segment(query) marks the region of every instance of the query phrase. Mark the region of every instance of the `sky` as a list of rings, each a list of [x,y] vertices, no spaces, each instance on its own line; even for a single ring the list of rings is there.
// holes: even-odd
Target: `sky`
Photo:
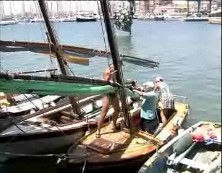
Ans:
[[[98,9],[97,1],[47,1],[48,6],[51,13],[51,8],[53,13],[57,11],[57,4],[59,7],[59,12],[70,12],[70,9],[72,12],[85,11],[92,11],[96,13],[97,13]],[[38,3],[39,2],[30,0],[28,1],[10,1],[0,0],[0,17],[3,16],[12,14],[14,15],[23,13],[23,11],[29,13],[30,11],[34,13],[40,13],[40,11],[38,8]],[[182,0],[173,0],[173,2],[179,3],[186,3],[186,1]],[[212,0],[214,1],[216,0]]]
[[[71,9],[73,12],[80,11],[92,11],[97,12],[98,10],[97,2],[95,1],[59,1],[47,1],[50,11],[52,6],[52,11],[55,12],[57,11],[57,3],[60,11],[66,12],[70,12]],[[16,14],[21,14],[23,11],[28,12],[32,11],[33,12],[39,12],[38,8],[38,4],[37,1],[0,1],[0,9],[1,15],[10,15],[11,13],[15,15]]]

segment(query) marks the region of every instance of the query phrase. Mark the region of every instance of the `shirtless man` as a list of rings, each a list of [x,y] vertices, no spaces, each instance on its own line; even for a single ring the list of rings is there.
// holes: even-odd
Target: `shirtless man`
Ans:
[[[112,118],[113,122],[113,126],[112,128],[113,130],[117,130],[117,126],[116,123],[118,116],[120,112],[119,100],[118,99],[116,93],[110,93],[106,95],[105,95],[103,99],[103,104],[102,109],[98,123],[97,133],[96,136],[98,137],[102,136],[100,134],[100,130],[106,115],[109,109],[109,108],[110,103],[113,107],[114,111]],[[108,66],[110,67],[106,69],[105,70],[103,76],[103,80],[108,81],[114,82],[116,79],[116,77],[113,64],[112,64]]]

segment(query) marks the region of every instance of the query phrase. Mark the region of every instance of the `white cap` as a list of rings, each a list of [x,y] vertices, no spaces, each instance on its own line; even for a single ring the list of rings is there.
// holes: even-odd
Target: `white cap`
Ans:
[[[154,83],[150,81],[147,82],[142,85],[146,88],[153,88],[154,87]]]
[[[158,82],[163,80],[163,78],[159,76],[160,77],[156,77],[155,82]]]

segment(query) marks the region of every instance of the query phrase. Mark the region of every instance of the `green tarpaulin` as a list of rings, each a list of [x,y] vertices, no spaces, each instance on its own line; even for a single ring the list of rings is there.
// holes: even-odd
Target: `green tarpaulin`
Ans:
[[[73,96],[84,96],[101,94],[112,93],[116,91],[116,88],[113,87],[109,85],[102,86],[100,85],[92,85],[88,84],[70,83],[61,82],[45,81],[39,81],[29,80],[9,79],[0,79],[0,92],[11,93],[31,94],[50,95]]]

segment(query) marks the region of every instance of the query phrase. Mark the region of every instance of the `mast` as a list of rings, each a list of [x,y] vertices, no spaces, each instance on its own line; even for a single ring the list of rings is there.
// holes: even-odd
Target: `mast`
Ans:
[[[38,0],[41,11],[45,22],[45,24],[49,34],[49,37],[53,45],[53,49],[52,50],[54,51],[57,58],[62,75],[67,76],[68,74],[68,72],[65,66],[65,62],[62,57],[61,52],[61,48],[60,48],[57,40],[53,32],[49,19],[47,12],[47,9],[45,4],[43,0]],[[72,109],[74,113],[79,115],[80,112],[79,111],[77,103],[75,98],[74,97],[70,97],[69,96],[72,107]]]
[[[25,2],[23,0],[22,5],[22,16],[24,17],[28,17],[26,15],[25,6]]]
[[[117,70],[116,76],[117,78],[117,82],[120,84],[121,88],[120,96],[122,104],[123,113],[124,113],[125,124],[127,128],[131,129],[131,125],[129,115],[128,107],[126,101],[126,93],[124,89],[123,72],[122,73],[121,61],[119,55],[119,51],[118,51],[116,38],[113,31],[113,26],[112,26],[109,14],[109,9],[107,0],[100,0],[101,7],[104,18],[104,21],[106,28],[108,39],[109,44],[111,53],[111,56],[113,61],[114,69]]]

